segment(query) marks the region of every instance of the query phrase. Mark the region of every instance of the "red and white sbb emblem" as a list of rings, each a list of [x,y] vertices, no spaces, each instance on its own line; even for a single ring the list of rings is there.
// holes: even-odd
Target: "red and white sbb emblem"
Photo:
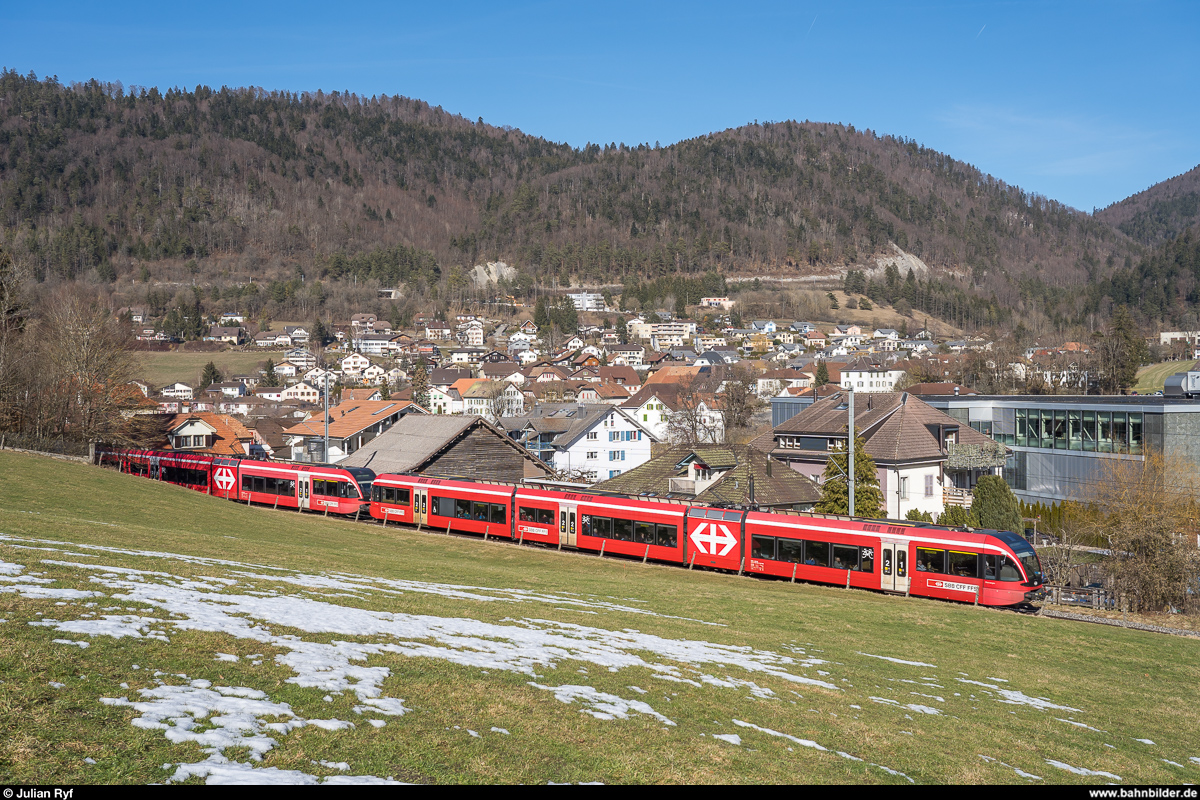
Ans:
[[[215,470],[213,481],[218,488],[224,491],[228,491],[232,489],[236,481],[233,469],[226,467]]]
[[[691,533],[689,537],[695,547],[703,554],[721,556],[726,556],[739,540],[729,529],[726,525],[718,523],[701,523]]]

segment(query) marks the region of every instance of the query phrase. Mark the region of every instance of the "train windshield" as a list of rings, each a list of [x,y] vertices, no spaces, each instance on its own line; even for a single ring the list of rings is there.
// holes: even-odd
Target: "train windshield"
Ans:
[[[350,467],[345,469],[352,477],[357,484],[361,492],[361,498],[370,500],[373,481],[376,476],[373,470],[362,468]]]
[[[1022,544],[1013,546],[1014,553],[1020,560],[1029,582],[1035,584],[1040,584],[1044,583],[1044,578],[1040,564],[1039,558],[1033,548],[1027,542],[1022,542]]]
[[[1039,559],[1033,547],[1021,536],[1009,531],[996,531],[994,535],[1010,547],[1017,558],[1021,563],[1029,584],[1044,584],[1044,577]]]

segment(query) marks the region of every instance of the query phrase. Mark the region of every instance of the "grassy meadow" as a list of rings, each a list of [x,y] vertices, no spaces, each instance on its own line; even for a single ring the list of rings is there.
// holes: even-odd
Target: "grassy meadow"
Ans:
[[[138,352],[136,356],[142,365],[141,378],[159,388],[180,381],[195,388],[206,365],[212,360],[226,379],[236,374],[252,373],[269,358],[273,358],[278,362],[282,356],[282,351],[250,352],[227,350],[213,353],[172,351],[164,352]]]
[[[84,465],[0,451],[0,779],[6,783],[149,783],[186,777],[186,764],[229,762],[259,778],[364,776],[436,783],[1052,783],[1179,783],[1200,781],[1200,641],[945,603],[704,572],[254,508]],[[195,704],[226,702],[226,717],[248,713],[241,739],[222,740],[230,722],[165,705],[170,692],[190,692]],[[255,762],[250,729],[274,740]],[[290,730],[253,727],[291,719],[315,721]],[[258,711],[231,708],[255,696]],[[402,700],[403,715],[379,710]]]
[[[1148,394],[1163,390],[1166,378],[1180,372],[1186,372],[1194,367],[1195,362],[1188,360],[1175,360],[1144,366],[1138,370],[1136,383],[1131,390],[1141,394]]]

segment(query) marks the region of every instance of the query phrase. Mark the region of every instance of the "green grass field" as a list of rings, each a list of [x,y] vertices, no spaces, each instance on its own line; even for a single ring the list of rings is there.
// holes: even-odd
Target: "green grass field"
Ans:
[[[7,783],[149,783],[234,770],[252,780],[361,776],[439,783],[948,783],[1178,783],[1199,781],[1200,641],[839,588],[763,580],[375,526],[230,503],[164,484],[71,463],[0,451],[0,778]]]
[[[212,361],[226,378],[236,374],[246,374],[255,370],[269,358],[279,361],[281,357],[280,351],[264,352],[246,352],[230,350],[212,353],[168,352],[138,352],[137,357],[143,365],[142,378],[158,388],[179,381],[195,387],[207,362]]]
[[[1145,366],[1139,369],[1137,376],[1137,382],[1131,390],[1141,394],[1149,394],[1163,389],[1166,378],[1177,373],[1187,371],[1193,367],[1195,363],[1186,359],[1181,361],[1171,361]]]

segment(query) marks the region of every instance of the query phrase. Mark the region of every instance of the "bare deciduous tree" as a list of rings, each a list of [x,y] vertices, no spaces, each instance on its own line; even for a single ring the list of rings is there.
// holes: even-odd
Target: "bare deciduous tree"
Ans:
[[[111,314],[92,299],[77,292],[64,292],[54,300],[39,327],[39,337],[44,346],[47,371],[58,394],[58,412],[60,416],[60,430],[84,441],[90,441],[120,433],[123,421],[121,411],[128,407],[132,398],[129,383],[137,374],[137,363],[129,347],[129,334]]]
[[[1143,460],[1109,460],[1105,462],[1105,475],[1095,483],[1088,501],[1097,514],[1096,533],[1107,542],[1110,554],[1103,567],[1117,589],[1138,608],[1161,611],[1170,607],[1195,611],[1200,584],[1200,551],[1196,547],[1198,482],[1194,467],[1180,458],[1150,450]]]

